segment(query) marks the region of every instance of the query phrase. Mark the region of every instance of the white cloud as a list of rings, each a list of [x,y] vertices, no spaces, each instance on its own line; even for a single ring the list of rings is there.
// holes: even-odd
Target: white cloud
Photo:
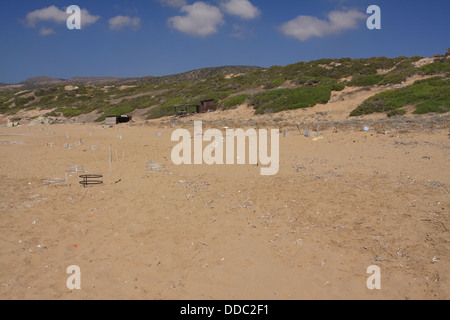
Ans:
[[[38,22],[43,21],[51,21],[57,23],[62,23],[66,22],[69,16],[66,12],[59,9],[55,6],[50,6],[50,7],[37,10],[28,13],[26,17],[26,21],[29,26],[35,27]]]
[[[200,1],[190,5],[186,5],[181,8],[181,12],[187,14],[183,16],[176,16],[169,19],[168,23],[170,27],[190,35],[194,35],[204,37],[216,33],[218,26],[224,24],[223,15],[219,8]]]
[[[236,24],[232,26],[233,32],[230,36],[236,38],[240,39],[244,39],[245,37],[245,27],[244,27],[240,25],[236,25]]]
[[[183,5],[187,5],[187,1],[185,0],[159,0],[159,1],[163,6],[167,6],[179,8],[185,6]]]
[[[41,27],[40,34],[41,35],[45,36],[48,35],[54,34],[56,33],[53,29],[49,28],[47,28],[43,27],[42,29]]]
[[[286,35],[294,37],[301,41],[305,41],[312,37],[320,37],[332,34],[337,34],[350,29],[354,29],[358,27],[358,20],[368,19],[366,15],[354,9],[349,11],[333,11],[328,14],[328,21],[310,16],[299,16],[296,18],[281,25],[279,29]]]
[[[101,16],[97,16],[91,15],[87,9],[81,9],[81,20],[82,26],[85,26],[93,24],[99,20]]]
[[[232,27],[233,31],[230,35],[231,37],[239,39],[245,39],[247,38],[255,35],[254,31],[244,26],[235,24]]]
[[[46,8],[39,9],[28,13],[25,20],[27,25],[34,28],[38,23],[43,22],[52,22],[58,24],[65,24],[67,20],[71,15],[71,14],[66,13],[65,8],[64,10],[60,9],[53,5]],[[96,22],[101,17],[92,15],[85,9],[81,9],[81,18],[82,26],[90,25]]]
[[[227,13],[232,15],[236,15],[244,19],[248,20],[256,18],[261,15],[261,11],[256,7],[248,0],[228,0],[221,3],[221,8]]]
[[[128,16],[117,16],[115,17],[110,19],[109,22],[109,26],[111,30],[118,30],[129,27],[130,28],[134,30],[136,30],[140,27],[141,19],[137,17],[133,18],[132,18]]]

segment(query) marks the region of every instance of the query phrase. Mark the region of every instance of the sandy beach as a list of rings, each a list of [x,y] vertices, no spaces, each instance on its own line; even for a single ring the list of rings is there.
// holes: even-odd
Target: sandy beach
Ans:
[[[437,127],[432,125],[372,128],[367,132],[360,126],[322,126],[319,139],[306,138],[301,131],[315,127],[283,126],[283,121],[270,124],[286,133],[280,135],[280,170],[276,176],[260,176],[260,167],[252,165],[174,165],[171,160],[171,134],[178,127],[193,129],[192,120],[204,120],[205,125],[219,129],[248,124],[250,111],[245,106],[234,110],[186,118],[170,126],[170,119],[131,123],[108,127],[93,123],[0,128],[0,300],[23,299],[184,299],[290,300],[307,299],[450,299],[449,210],[450,206],[449,137],[448,123]],[[83,187],[78,173],[66,173],[70,166],[81,166],[87,174],[102,174],[103,184]],[[373,264],[381,268],[381,290],[368,290],[366,269]],[[78,265],[81,271],[81,290],[71,290],[65,285],[68,278],[67,267]],[[286,112],[280,116],[288,120],[314,118],[319,108]],[[255,126],[262,128],[273,117],[261,116]],[[158,170],[149,171],[146,165],[150,162],[163,165]]]

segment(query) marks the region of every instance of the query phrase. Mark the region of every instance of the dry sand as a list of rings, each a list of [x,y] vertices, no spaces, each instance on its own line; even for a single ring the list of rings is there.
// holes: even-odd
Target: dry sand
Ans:
[[[323,138],[315,141],[305,137],[294,127],[286,127],[287,137],[280,136],[280,172],[275,176],[260,176],[259,167],[250,165],[220,166],[175,166],[171,161],[171,150],[177,144],[170,141],[174,127],[160,124],[159,120],[148,125],[126,124],[111,128],[90,124],[0,128],[0,299],[356,299],[450,299],[449,266],[450,153],[448,125],[440,128],[426,125],[408,129],[384,128],[388,134],[362,131],[360,127],[327,128],[320,132]],[[55,177],[64,179],[67,166],[82,165],[89,174],[103,174],[104,185],[82,188],[78,174],[69,175],[67,186],[47,186],[42,180]],[[236,119],[252,116],[249,109],[243,106],[235,110],[183,119],[180,125],[192,129],[192,120],[210,120],[211,127],[223,122],[232,128]],[[77,264],[81,269],[81,290],[70,290],[66,287],[67,267]],[[367,288],[367,268],[372,265],[380,266],[382,289],[373,291]],[[319,107],[305,111],[288,112],[281,116],[296,122],[323,109]],[[146,164],[151,160],[166,165],[160,172],[146,172]],[[110,144],[113,150],[112,174],[108,162]],[[348,119],[338,114],[329,121]],[[271,116],[261,116],[258,121],[269,121]],[[66,143],[77,145],[72,149],[63,148]]]

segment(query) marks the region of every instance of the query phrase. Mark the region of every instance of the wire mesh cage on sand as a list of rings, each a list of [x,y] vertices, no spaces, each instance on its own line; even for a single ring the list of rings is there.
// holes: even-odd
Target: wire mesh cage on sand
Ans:
[[[164,164],[157,163],[153,163],[151,160],[147,165],[147,172],[158,172],[166,167],[165,166]]]
[[[316,141],[322,139],[323,139],[323,135],[322,137],[319,132],[311,132],[310,134],[309,132],[309,137],[314,141]]]
[[[90,174],[86,175],[82,175],[78,176],[83,180],[79,182],[82,186],[86,188],[88,186],[99,185],[103,185],[103,175],[93,174]]]
[[[0,141],[0,145],[20,145],[25,143],[22,141],[17,141],[7,140],[1,139]]]
[[[44,185],[53,186],[63,186],[67,185],[67,179],[63,178],[59,178],[53,177],[54,178],[44,179],[42,180]]]
[[[67,173],[84,173],[86,172],[84,168],[84,166],[80,165],[74,165],[72,166],[68,166],[66,172]]]

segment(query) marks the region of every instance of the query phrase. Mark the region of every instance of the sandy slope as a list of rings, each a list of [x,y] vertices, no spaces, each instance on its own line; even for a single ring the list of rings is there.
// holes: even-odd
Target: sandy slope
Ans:
[[[257,166],[174,166],[169,155],[174,145],[169,139],[175,127],[159,125],[141,126],[136,124],[107,128],[96,125],[64,125],[9,128],[0,128],[0,299],[446,299],[450,299],[449,206],[449,128],[434,129],[425,125],[421,128],[400,131],[391,127],[389,135],[350,129],[335,132],[331,128],[322,131],[323,139],[314,141],[299,134],[295,128],[287,128],[287,137],[280,136],[280,171],[276,176],[262,177]],[[68,186],[47,186],[41,180],[53,177],[65,178],[66,167],[71,165],[83,165],[88,172],[104,174],[104,185],[82,188],[76,175],[68,176]],[[366,288],[367,267],[378,264],[382,273],[382,290],[373,292]],[[82,289],[71,291],[66,286],[66,270],[71,264],[81,267]],[[245,117],[252,110],[243,107],[221,114],[222,119]],[[146,173],[146,164],[151,160],[165,165],[165,171]],[[183,126],[191,129],[188,120],[218,120],[213,113],[187,119]],[[73,149],[64,149],[64,143],[80,142],[84,143]],[[109,174],[109,145],[113,150],[112,174]],[[301,113],[316,112],[321,107],[292,115],[301,120]]]

